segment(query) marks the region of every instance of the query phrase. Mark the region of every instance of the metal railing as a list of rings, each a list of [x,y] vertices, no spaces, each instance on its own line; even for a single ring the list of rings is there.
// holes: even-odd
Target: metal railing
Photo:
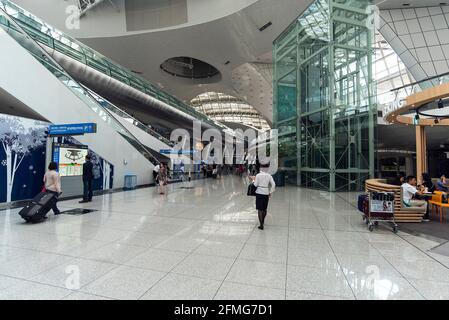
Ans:
[[[106,57],[80,42],[70,37],[28,12],[22,8],[7,0],[0,0],[0,7],[31,37],[36,41],[67,56],[80,62],[129,86],[153,97],[193,117],[214,127],[222,130],[228,128],[222,124],[211,119],[175,97],[166,93],[142,78],[135,75],[135,74]]]
[[[124,111],[116,106],[106,99],[100,96],[94,92],[84,86],[83,86],[92,96],[99,103],[105,108],[124,119],[138,128],[142,130],[155,138],[171,147],[172,147],[176,144],[171,141],[146,125]]]
[[[383,112],[384,119],[391,113],[395,111],[401,107],[405,101],[407,97],[424,90],[432,88],[442,84],[449,83],[449,73],[444,73],[439,75],[431,77],[403,86],[392,89],[390,92],[393,93],[394,97],[393,101],[388,104],[384,105],[382,112]]]
[[[93,111],[105,122],[133,146],[133,147],[153,164],[158,164],[159,160],[142,144],[113,116],[90,95],[90,93],[74,80],[33,38],[28,35],[14,19],[10,17],[4,9],[3,0],[0,0],[0,28],[2,28],[20,45],[26,50],[74,94],[81,100],[84,105],[88,107]]]

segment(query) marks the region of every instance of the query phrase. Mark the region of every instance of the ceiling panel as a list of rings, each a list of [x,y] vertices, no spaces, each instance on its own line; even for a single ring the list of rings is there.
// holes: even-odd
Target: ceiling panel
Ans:
[[[435,6],[439,6],[441,2],[442,3],[449,3],[449,2],[440,0],[375,0],[375,4],[379,6],[380,9],[391,9],[417,7]],[[404,4],[409,4],[409,6],[404,6]]]

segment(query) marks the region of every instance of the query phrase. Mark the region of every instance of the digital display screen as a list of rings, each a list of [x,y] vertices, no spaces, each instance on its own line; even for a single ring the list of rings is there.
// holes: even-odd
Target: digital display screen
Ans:
[[[58,169],[60,176],[82,176],[82,171],[83,165],[85,162],[85,158],[88,153],[88,146],[73,145],[69,145],[57,144],[54,146],[53,157],[53,161],[58,162]]]

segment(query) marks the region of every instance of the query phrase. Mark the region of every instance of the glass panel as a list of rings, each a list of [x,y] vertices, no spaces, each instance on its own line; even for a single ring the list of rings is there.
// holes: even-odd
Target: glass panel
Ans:
[[[284,77],[278,81],[277,86],[277,99],[276,103],[277,109],[277,121],[282,121],[296,116],[297,100],[297,92],[296,88],[297,84],[296,78],[296,68]]]
[[[373,1],[363,0],[317,0],[274,42],[274,127],[278,129],[283,139],[280,143],[284,149],[280,154],[280,162],[289,170],[297,170],[298,183],[303,186],[333,191],[340,190],[361,190],[362,180],[374,175],[374,144],[377,107],[375,103],[375,94],[372,67],[374,61],[371,35],[374,31],[367,28],[368,11],[367,7]],[[296,133],[291,129],[291,119],[295,119]]]
[[[330,162],[330,151],[329,118],[329,114],[327,110],[322,112],[316,113],[301,118],[301,138],[300,142],[301,154],[301,167],[308,168],[317,168],[324,169],[329,168]]]
[[[67,45],[59,41],[55,40],[54,41],[54,49],[74,59],[83,63],[86,63],[85,57],[83,52],[78,51]]]

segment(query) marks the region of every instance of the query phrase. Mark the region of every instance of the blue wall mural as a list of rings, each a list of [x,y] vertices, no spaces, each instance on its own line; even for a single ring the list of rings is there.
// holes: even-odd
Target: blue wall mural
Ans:
[[[31,199],[41,190],[43,183],[42,179],[45,172],[45,148],[46,142],[45,133],[50,123],[40,121],[0,114],[0,202],[7,202]],[[93,190],[111,189],[113,185],[113,175],[114,169],[112,165],[94,152],[90,150],[94,167],[94,177]],[[71,142],[79,144],[72,136],[64,138],[67,143]]]
[[[0,115],[0,180],[1,184],[0,195],[0,202],[7,202],[28,199],[34,197],[43,186],[42,178],[44,174],[45,158],[45,131],[48,125],[43,122],[22,118],[3,115]]]

